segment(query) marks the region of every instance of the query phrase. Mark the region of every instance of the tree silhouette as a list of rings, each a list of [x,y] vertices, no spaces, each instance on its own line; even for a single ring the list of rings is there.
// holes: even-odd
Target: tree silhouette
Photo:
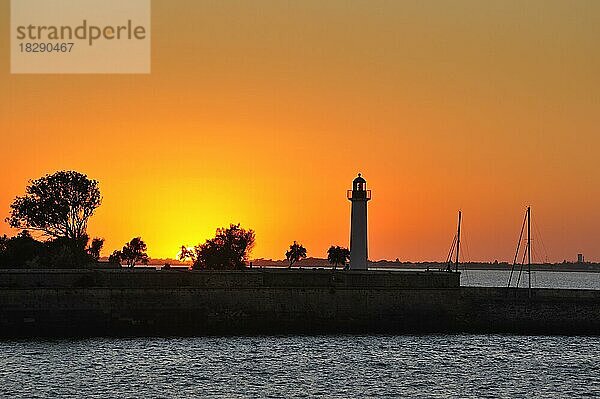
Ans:
[[[295,240],[287,252],[285,254],[286,258],[289,263],[289,268],[293,267],[293,264],[297,262],[301,259],[306,258],[307,252],[305,248],[300,244],[299,245]]]
[[[10,238],[5,235],[0,239],[0,268],[38,268],[42,266],[43,262],[47,255],[47,250],[44,244],[34,239],[26,229],[15,236]]]
[[[255,234],[253,230],[246,230],[237,225],[232,224],[227,228],[218,228],[215,237],[206,241],[205,243],[194,247],[193,254],[188,254],[194,261],[192,268],[198,269],[228,270],[245,268],[246,262],[255,242]]]
[[[45,262],[48,267],[55,268],[78,268],[91,263],[95,263],[96,260],[91,256],[87,247],[88,239],[87,234],[77,239],[62,237],[49,240],[44,243],[47,249],[47,258]]]
[[[104,244],[104,239],[100,238],[94,238],[91,243],[87,250],[88,254],[95,260],[98,261],[100,254],[102,248]]]
[[[135,237],[128,243],[123,247],[121,251],[114,251],[112,255],[109,258],[109,262],[114,263],[118,263],[125,262],[130,269],[139,263],[146,265],[148,264],[149,258],[146,252],[147,251],[147,247],[143,240],[139,237]]]
[[[50,268],[54,269],[77,268],[92,266],[98,261],[99,254],[104,240],[95,238],[89,247],[87,234],[78,239],[73,239],[62,237],[44,241],[39,241],[33,238],[28,230],[23,230],[17,235],[10,238],[6,236],[0,237],[0,268]]]
[[[186,245],[182,245],[179,253],[177,257],[179,261],[185,262],[189,260],[190,261],[195,262],[196,258],[196,253],[193,249],[189,249]]]
[[[122,254],[120,250],[116,250],[109,256],[108,261],[110,263],[119,265],[121,264]]]
[[[97,180],[88,179],[86,175],[74,171],[60,171],[30,182],[26,189],[26,195],[22,197],[16,197],[11,206],[11,215],[5,220],[14,228],[35,230],[40,231],[49,237],[73,239],[77,241],[86,235],[87,222],[101,202],[100,193]]]
[[[346,248],[338,246],[331,246],[327,252],[327,258],[330,264],[334,265],[334,271],[338,265],[345,265],[350,255],[350,251]]]

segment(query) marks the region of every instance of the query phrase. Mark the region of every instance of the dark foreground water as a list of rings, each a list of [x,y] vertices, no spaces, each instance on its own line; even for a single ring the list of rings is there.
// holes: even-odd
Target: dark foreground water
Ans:
[[[378,397],[444,398],[449,397],[494,398],[536,397],[541,398],[600,397],[600,337],[505,336],[495,335],[438,335],[434,336],[319,336],[108,339],[104,338],[52,341],[0,341],[0,397],[44,398],[48,397],[125,398],[251,397],[260,398],[320,397],[347,398]]]

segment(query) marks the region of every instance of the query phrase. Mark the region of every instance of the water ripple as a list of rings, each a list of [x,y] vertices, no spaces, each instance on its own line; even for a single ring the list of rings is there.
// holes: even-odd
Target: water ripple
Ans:
[[[546,398],[579,397],[600,397],[600,367],[597,361],[600,338],[590,337],[504,336],[500,335],[342,336],[216,337],[188,338],[153,338],[16,341],[0,341],[0,397],[46,398],[50,397],[81,398],[186,398],[191,397],[222,398],[301,398],[394,397],[437,398],[460,397],[485,398],[542,397]]]

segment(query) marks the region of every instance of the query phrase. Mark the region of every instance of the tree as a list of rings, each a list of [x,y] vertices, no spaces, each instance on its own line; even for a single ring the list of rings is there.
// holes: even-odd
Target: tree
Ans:
[[[121,251],[116,251],[112,253],[115,255],[114,261],[118,259],[119,264],[122,261],[126,263],[130,268],[134,266],[139,263],[146,265],[148,264],[149,258],[146,252],[147,250],[147,246],[143,240],[139,237],[135,237],[128,243],[123,247]]]
[[[196,258],[196,252],[192,249],[191,249],[184,245],[182,245],[179,253],[177,257],[180,261],[184,262],[189,261],[195,262]]]
[[[295,240],[291,246],[290,244],[289,250],[285,254],[286,258],[289,263],[289,268],[293,267],[293,264],[306,257],[307,253],[306,249],[300,244],[299,245]]]
[[[26,195],[22,197],[16,197],[11,206],[11,215],[5,220],[14,228],[42,231],[47,237],[72,239],[77,241],[86,235],[87,223],[97,207],[101,204],[101,199],[97,181],[89,179],[85,175],[75,171],[60,171],[30,182],[26,189]]]
[[[44,243],[38,241],[33,238],[27,230],[24,230],[15,236],[10,238],[5,235],[0,239],[0,268],[38,268],[42,266],[47,255],[47,249]]]
[[[9,244],[9,239],[7,235],[5,234],[1,237],[0,238],[0,253],[4,253],[7,249]]]
[[[87,234],[76,240],[63,237],[44,241],[39,241],[33,238],[28,230],[24,230],[15,236],[10,238],[5,236],[0,238],[0,268],[51,268],[55,269],[70,268],[79,268],[89,266],[97,262],[96,253],[99,257],[99,252],[103,239],[94,239],[89,247]]]
[[[87,250],[87,252],[95,261],[99,261],[100,253],[104,244],[104,239],[100,238],[94,238],[91,243]]]
[[[45,242],[45,245],[47,249],[47,258],[45,262],[47,266],[51,268],[79,268],[95,262],[95,259],[89,254],[89,248],[86,248],[88,241],[87,235],[84,235],[78,239],[74,239],[63,237],[53,239]]]
[[[246,262],[255,242],[255,234],[253,230],[246,230],[237,225],[232,224],[227,228],[218,228],[214,238],[208,240],[203,244],[194,247],[193,254],[187,254],[194,262],[192,268],[197,269],[229,270],[242,269],[246,267]]]
[[[328,254],[327,258],[330,264],[334,265],[334,271],[338,265],[345,265],[348,260],[350,255],[350,251],[346,248],[338,246],[332,246],[328,249],[327,254]]]
[[[121,251],[120,250],[116,250],[109,256],[108,261],[108,262],[114,264],[121,265],[122,255]]]

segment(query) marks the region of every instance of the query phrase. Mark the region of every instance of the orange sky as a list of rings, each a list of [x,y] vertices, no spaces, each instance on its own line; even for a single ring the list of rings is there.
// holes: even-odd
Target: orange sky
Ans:
[[[538,244],[538,253],[552,261],[573,260],[580,251],[590,260],[600,261],[600,168],[597,161],[600,145],[600,3],[596,1],[377,1],[239,1],[153,0],[152,13],[152,73],[148,75],[10,75],[9,70],[9,1],[0,0],[0,125],[0,213],[4,219],[14,196],[23,194],[26,181],[60,169],[76,169],[100,181],[104,202],[90,222],[90,234],[106,237],[105,255],[138,234],[147,242],[151,257],[173,257],[181,244],[196,244],[211,236],[216,228],[235,221],[256,231],[255,257],[281,258],[293,239],[306,245],[309,256],[323,256],[331,244],[348,245],[350,205],[344,194],[358,170],[364,174],[375,198],[369,204],[371,259],[444,260],[452,239],[459,207],[464,213],[465,260],[511,260],[525,208],[529,203],[546,251]],[[3,221],[0,233],[14,234]]]

